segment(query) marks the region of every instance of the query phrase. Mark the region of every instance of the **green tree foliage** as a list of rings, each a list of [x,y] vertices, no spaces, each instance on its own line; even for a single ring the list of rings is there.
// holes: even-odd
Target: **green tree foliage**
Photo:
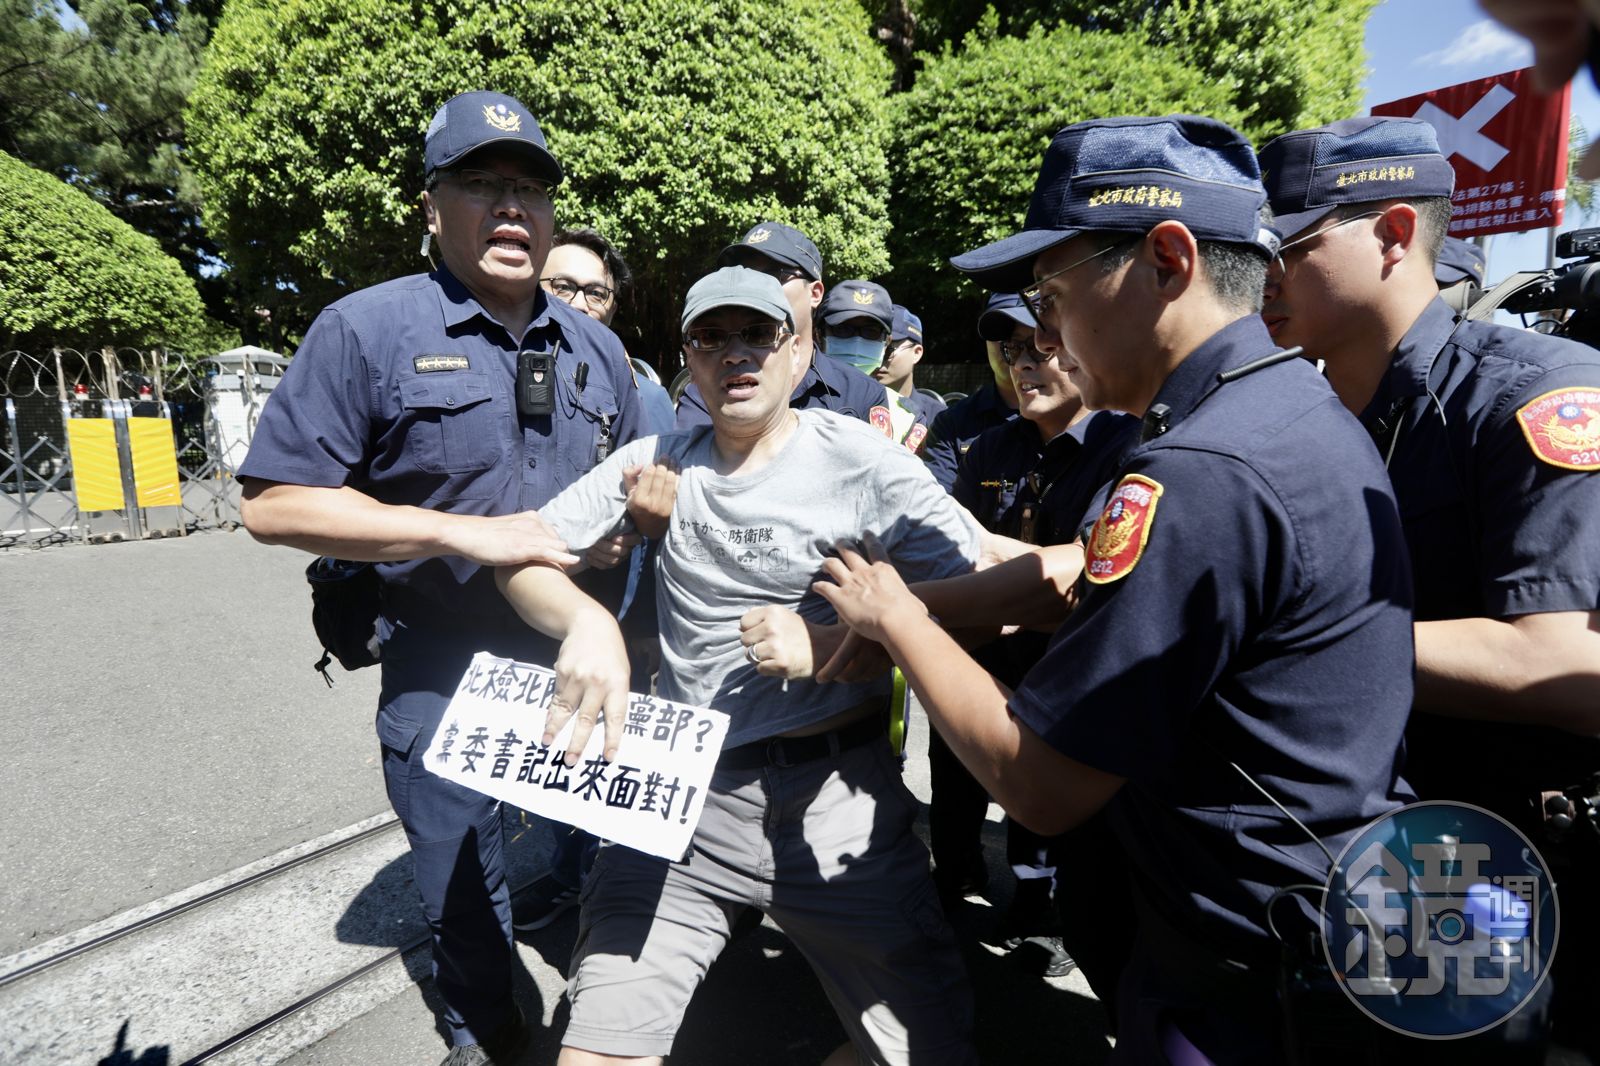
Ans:
[[[1041,158],[1053,134],[1065,125],[1095,117],[1190,112],[1237,122],[1227,90],[1171,52],[1124,35],[1085,32],[1069,25],[1047,31],[1037,27],[1024,38],[996,36],[993,14],[955,51],[947,46],[941,55],[928,58],[911,91],[895,98],[896,160],[892,202],[895,222],[889,245],[896,270],[887,285],[896,299],[921,315],[935,361],[970,357],[974,323],[984,295],[947,265],[946,258],[1017,231],[1022,225]]]
[[[1069,24],[1088,30],[1132,35],[1169,49],[1207,77],[1231,98],[1242,130],[1259,143],[1288,130],[1324,124],[1356,113],[1360,108],[1366,20],[1379,0],[1003,0],[995,5],[999,32],[1018,36],[1039,25]],[[922,47],[933,49],[961,39],[980,22],[986,5],[982,0],[922,0],[916,4]]]
[[[855,0],[804,0],[686,5],[676,0],[615,0],[578,6],[564,0],[503,4],[394,0],[230,0],[219,23],[189,115],[195,165],[206,193],[207,220],[253,299],[293,336],[330,297],[420,267],[422,135],[434,109],[455,92],[491,88],[515,94],[533,110],[569,176],[557,199],[558,225],[592,225],[622,247],[635,271],[637,300],[618,319],[637,355],[654,356],[672,349],[682,292],[720,249],[750,225],[768,216],[796,224],[816,238],[835,277],[886,270],[888,61],[871,37],[866,13]]]
[[[182,162],[183,109],[197,73],[215,1],[201,0],[194,5],[170,0],[87,0],[73,5],[77,19],[63,18],[56,4],[24,0],[0,0],[0,17],[7,29],[0,37],[0,149],[79,188],[137,230],[149,234],[198,281],[214,314],[227,312],[226,284],[215,275],[215,250],[200,225],[197,189]]]
[[[232,339],[205,316],[195,285],[175,260],[165,254],[154,239],[139,233],[84,194],[4,153],[0,153],[0,350],[20,349],[38,352],[54,345],[82,349],[104,345],[158,346],[201,352]]]

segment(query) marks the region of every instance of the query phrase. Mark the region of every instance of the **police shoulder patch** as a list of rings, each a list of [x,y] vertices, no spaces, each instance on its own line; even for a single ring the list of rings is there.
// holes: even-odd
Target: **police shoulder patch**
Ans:
[[[1117,485],[1089,535],[1084,575],[1091,583],[1104,584],[1118,580],[1133,570],[1141,557],[1148,541],[1156,506],[1165,489],[1158,481],[1135,474],[1125,476]]]
[[[869,420],[871,424],[892,439],[893,433],[891,414],[886,406],[876,405],[869,410]]]
[[[1548,391],[1520,407],[1517,412],[1517,422],[1535,455],[1545,463],[1570,470],[1587,471],[1600,470],[1600,387],[1576,387]]]

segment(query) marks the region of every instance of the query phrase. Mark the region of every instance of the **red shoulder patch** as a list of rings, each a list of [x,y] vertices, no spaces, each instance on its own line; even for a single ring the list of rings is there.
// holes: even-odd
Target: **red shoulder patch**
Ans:
[[[1160,483],[1140,475],[1132,474],[1125,476],[1114,489],[1106,506],[1093,528],[1088,541],[1084,575],[1091,583],[1104,584],[1120,579],[1133,570],[1141,557],[1148,540],[1157,504],[1165,489]]]
[[[908,450],[914,453],[918,451],[927,435],[928,428],[925,424],[918,423],[909,431],[903,443]]]
[[[1547,392],[1523,405],[1517,412],[1517,421],[1535,455],[1548,464],[1571,470],[1586,471],[1600,470],[1600,388],[1568,388]]]
[[[869,419],[872,425],[892,439],[893,435],[891,415],[886,407],[880,405],[870,408]]]

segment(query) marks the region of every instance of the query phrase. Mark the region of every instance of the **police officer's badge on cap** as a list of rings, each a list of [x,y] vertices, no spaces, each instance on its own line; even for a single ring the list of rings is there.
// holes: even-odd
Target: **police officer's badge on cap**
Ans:
[[[1481,287],[1484,283],[1485,257],[1482,248],[1467,241],[1452,237],[1445,237],[1435,264],[1435,280],[1440,287],[1446,287],[1470,280],[1473,284]]]
[[[1293,132],[1276,138],[1264,145],[1258,157],[1279,233],[1286,239],[1301,233],[1338,206],[1394,199],[1449,197],[1454,190],[1454,170],[1440,152],[1435,129],[1422,119],[1373,116],[1349,119],[1318,128]]]
[[[491,144],[510,147],[529,156],[538,176],[555,185],[564,179],[563,170],[548,148],[539,125],[524,105],[510,95],[479,90],[455,96],[438,109],[428,127],[425,143],[425,170],[430,177],[438,170],[454,165],[475,150]]]
[[[869,318],[878,321],[886,331],[892,331],[894,320],[894,305],[887,290],[874,282],[862,280],[840,281],[827,292],[818,312],[825,325],[836,325],[854,318]]]
[[[1039,254],[1084,232],[1143,233],[1168,218],[1184,223],[1197,239],[1251,245],[1268,257],[1276,254],[1277,236],[1260,224],[1260,210],[1266,199],[1250,142],[1226,124],[1202,116],[1172,115],[1158,118],[1141,117],[1100,119],[1068,126],[1056,134],[1044,156],[1022,232],[951,259],[951,264],[991,290],[1018,291],[1033,281],[1032,264]]]
[[[1009,340],[1016,326],[1021,325],[1031,330],[1036,327],[1036,322],[1018,293],[995,293],[989,297],[984,311],[978,319],[978,333],[983,340],[999,342]]]
[[[923,344],[923,332],[920,318],[901,305],[893,304],[893,323],[890,333],[890,343],[898,343],[908,340],[916,344]]]
[[[821,281],[823,272],[821,256],[815,244],[801,231],[783,223],[768,221],[752,227],[741,240],[723,249],[717,260],[719,266],[724,266],[746,263],[752,253],[781,264],[799,269],[812,281]]]

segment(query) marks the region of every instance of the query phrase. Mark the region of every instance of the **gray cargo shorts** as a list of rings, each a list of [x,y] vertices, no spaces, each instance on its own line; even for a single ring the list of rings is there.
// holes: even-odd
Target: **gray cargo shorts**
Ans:
[[[580,927],[569,978],[570,1018],[563,1045],[616,1056],[668,1055],[692,994],[728,940],[732,921],[749,905],[767,912],[812,965],[862,1062],[890,1066],[974,1064],[972,997],[962,959],[929,875],[927,850],[911,829],[918,803],[905,786],[887,741],[881,740],[795,766],[716,771],[687,857],[675,863],[616,845],[602,846],[583,891]]]

